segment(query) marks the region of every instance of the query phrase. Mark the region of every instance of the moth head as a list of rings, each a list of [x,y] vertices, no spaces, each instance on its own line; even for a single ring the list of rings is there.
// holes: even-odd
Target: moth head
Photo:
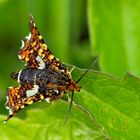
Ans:
[[[71,80],[71,82],[69,86],[69,90],[72,91],[79,92],[81,87],[80,86],[77,82],[76,84],[74,80]]]

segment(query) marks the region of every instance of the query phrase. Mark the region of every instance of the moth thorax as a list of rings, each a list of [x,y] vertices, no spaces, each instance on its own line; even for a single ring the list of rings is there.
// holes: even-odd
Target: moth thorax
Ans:
[[[72,91],[79,92],[81,87],[80,86],[80,85],[75,82],[73,81],[75,80],[71,80],[70,84],[69,85],[69,90]]]

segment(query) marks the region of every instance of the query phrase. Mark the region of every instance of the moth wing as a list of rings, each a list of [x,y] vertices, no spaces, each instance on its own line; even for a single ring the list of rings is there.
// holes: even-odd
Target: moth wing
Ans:
[[[11,118],[18,112],[26,106],[33,104],[35,102],[41,101],[43,100],[47,100],[45,101],[50,102],[57,99],[62,97],[64,95],[59,91],[55,89],[50,90],[46,89],[46,93],[45,91],[42,92],[38,89],[40,88],[36,85],[26,84],[27,85],[23,85],[19,87],[12,87],[8,88],[7,97],[6,107],[9,111],[9,115],[7,116],[6,120],[3,121],[7,121]]]
[[[68,77],[70,77],[69,73],[65,66],[56,58],[55,57],[48,48],[43,39],[37,27],[36,26],[35,22],[32,15],[30,15],[29,25],[30,25],[31,40],[32,44],[31,42],[33,48],[45,63],[46,64],[46,68],[50,67],[51,68],[54,70],[61,71],[59,72],[67,76]]]
[[[25,107],[25,101],[23,101],[27,98],[29,97],[27,96],[31,97],[27,94],[29,94],[28,91],[30,91],[34,90],[34,86],[30,84],[25,84],[27,85],[23,85],[19,87],[9,87],[7,91],[7,100],[6,105],[5,103],[7,109],[9,110],[9,114],[6,120],[4,121],[6,121],[13,117],[13,115],[14,115],[18,112]],[[39,91],[35,90],[37,91],[33,94],[35,94]]]

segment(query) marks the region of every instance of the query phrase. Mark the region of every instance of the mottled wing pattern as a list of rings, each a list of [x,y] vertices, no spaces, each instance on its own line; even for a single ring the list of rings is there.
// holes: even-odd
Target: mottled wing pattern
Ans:
[[[33,88],[34,87],[30,84],[27,84],[19,87],[10,87],[8,90],[7,98],[6,107],[9,111],[9,114],[5,121],[7,121],[11,118],[18,112],[26,106],[33,104],[34,102],[43,101],[41,100],[46,100],[48,102],[52,102],[50,101],[55,100],[63,96],[63,93],[60,94],[58,90],[53,89],[49,90],[51,89],[44,91],[46,92],[38,92],[31,95],[27,95],[30,94],[26,92],[30,91],[30,93]]]
[[[31,34],[28,34],[30,35],[23,40],[25,41],[22,41],[22,46],[18,53],[20,59],[21,59],[27,63],[26,67],[33,68],[43,68],[45,67],[45,63],[43,61],[38,55],[38,53],[34,50],[32,45],[33,45],[31,42]]]
[[[22,99],[26,98],[26,91],[31,89],[34,87],[30,84],[25,84],[27,85],[23,85],[19,87],[9,87],[7,93],[7,98],[6,107],[9,111],[9,115],[6,120],[8,120],[21,109],[24,108],[24,102],[23,104]]]
[[[49,66],[53,69],[59,71],[63,74],[69,77],[70,77],[70,75],[66,68],[65,67],[59,60],[54,57],[54,56],[48,48],[39,32],[39,31],[36,26],[34,20],[32,16],[30,14],[30,21],[29,25],[30,24],[31,40],[33,49],[34,49],[46,64],[46,67],[50,67]]]
[[[68,77],[70,77],[70,75],[68,71],[62,63],[57,59],[54,56],[48,48],[43,39],[38,29],[35,24],[33,17],[30,14],[29,26],[30,24],[30,31],[29,36],[24,39],[23,44],[20,50],[19,51],[19,58],[26,62],[27,63],[27,67],[34,68],[46,68],[50,67],[52,69],[56,71],[56,70],[63,74],[64,75]]]
[[[19,58],[26,62],[26,67],[29,68],[43,69],[47,69],[52,72],[59,73],[58,75],[61,76],[66,79],[70,79],[70,73],[60,61],[54,57],[54,56],[47,47],[35,24],[34,20],[32,16],[30,16],[30,32],[29,36],[24,39],[23,44],[20,50],[19,51]],[[35,85],[29,84],[23,84],[23,86],[20,82],[21,86],[17,87],[11,87],[8,89],[6,107],[7,105],[7,109],[9,109],[9,115],[5,121],[9,120],[10,118],[26,106],[27,106],[35,102],[42,100],[52,101],[57,99],[63,96],[64,92],[66,89],[67,84],[61,87],[58,86],[53,84],[52,86],[49,82],[46,89],[42,88],[37,85],[36,85],[38,89],[34,89]],[[70,90],[72,89],[73,91],[73,85],[72,85]],[[29,91],[32,91],[32,94],[29,93]],[[17,75],[20,76],[20,74]],[[19,79],[19,78],[20,77],[16,78]],[[58,81],[61,82],[63,81]]]

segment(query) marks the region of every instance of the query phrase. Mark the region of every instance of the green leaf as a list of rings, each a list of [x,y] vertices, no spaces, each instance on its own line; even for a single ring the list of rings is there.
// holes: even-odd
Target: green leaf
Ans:
[[[70,117],[65,127],[63,125],[67,112],[69,103],[67,104],[63,101],[58,101],[54,104],[49,105],[44,102],[35,104],[17,114],[23,119],[17,119],[16,116],[10,120],[5,124],[0,124],[0,139],[18,139],[22,140],[27,139],[33,140],[56,139],[83,139],[83,140],[87,139],[104,140],[108,139],[117,140],[136,140],[140,139],[140,123],[139,125],[140,115],[140,81],[139,79],[129,74],[122,79],[99,72],[94,71],[90,71],[79,83],[82,87],[81,92],[75,93],[74,100],[75,104],[73,106]],[[72,73],[75,81],[82,75],[83,71],[76,68]],[[24,113],[27,112],[27,114]]]
[[[100,124],[102,128],[104,128],[109,137],[113,139],[119,139],[128,140],[140,139],[140,126],[139,122],[140,116],[140,79],[137,78],[132,75],[129,74],[124,77],[124,79],[121,79],[99,72],[90,71],[84,78],[80,83],[84,90],[83,90],[79,93],[75,94],[75,102],[86,109],[88,111],[96,118],[98,124]]]
[[[128,71],[140,76],[140,69],[139,71],[140,63],[139,65],[140,56],[139,51],[140,53],[140,42],[139,38],[140,34],[140,17],[139,13],[140,5],[140,1],[127,0],[123,1],[119,0],[120,1],[112,0],[88,0],[88,16],[90,37],[92,49],[92,52],[96,52],[99,56],[100,64],[101,69],[106,72],[121,76],[122,76]]]
[[[22,120],[18,119],[15,117],[5,124],[1,124],[0,127],[0,133],[1,131],[0,139],[4,139],[3,140],[7,139],[12,140],[16,139],[25,140],[32,140],[57,139],[72,139],[70,138],[79,139],[83,139],[83,140],[87,138],[91,139],[92,138],[101,138],[103,137],[99,131],[94,124],[92,124],[91,120],[86,114],[75,107],[72,108],[72,113],[66,125],[67,126],[63,126],[64,122],[65,119],[67,114],[68,106],[65,102],[59,101],[54,104],[52,104],[49,106],[47,106],[47,103],[41,103],[40,108],[38,103],[36,107],[37,108],[26,110],[27,114],[26,113],[27,117],[26,117]],[[21,114],[24,115],[21,117],[25,116],[24,112],[22,110]]]

